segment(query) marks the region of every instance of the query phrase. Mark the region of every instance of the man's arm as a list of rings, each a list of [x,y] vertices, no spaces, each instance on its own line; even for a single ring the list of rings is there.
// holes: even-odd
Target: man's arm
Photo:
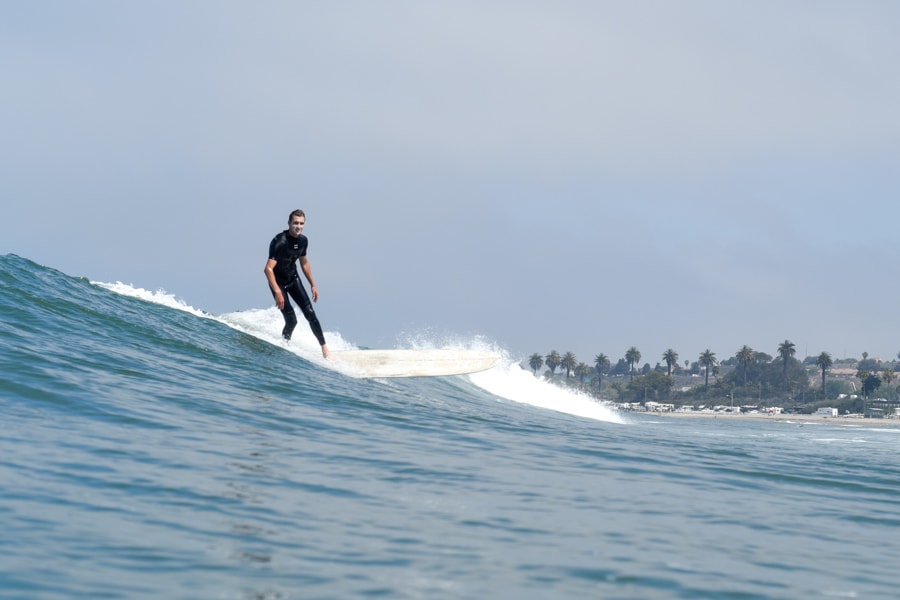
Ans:
[[[267,280],[275,298],[276,305],[279,310],[284,309],[284,298],[278,285],[274,275],[274,268],[277,263],[277,261],[271,258],[267,260],[264,270]]]
[[[312,300],[317,303],[318,293],[311,271],[311,267],[307,257],[301,255],[300,260],[301,268],[310,285]]]

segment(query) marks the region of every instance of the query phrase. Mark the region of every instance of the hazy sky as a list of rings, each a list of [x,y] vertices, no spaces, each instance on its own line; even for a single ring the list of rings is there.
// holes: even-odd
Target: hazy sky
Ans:
[[[836,358],[869,354],[889,360],[899,351],[898,278],[900,207],[900,4],[895,1],[726,1],[230,2],[0,1],[0,253],[14,253],[75,276],[165,290],[213,314],[272,305],[263,272],[269,242],[295,207],[307,211],[310,259],[321,295],[317,310],[326,329],[364,346],[393,346],[405,334],[484,336],[519,356],[571,351],[588,364],[601,351],[615,361],[634,345],[652,365],[670,347],[692,362],[707,347],[724,360],[745,344],[772,355],[785,338],[796,343],[799,358],[827,350]]]

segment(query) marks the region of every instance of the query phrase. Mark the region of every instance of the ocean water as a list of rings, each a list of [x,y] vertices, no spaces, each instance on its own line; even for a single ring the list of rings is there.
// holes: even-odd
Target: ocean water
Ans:
[[[671,419],[619,414],[602,404],[539,382],[511,356],[494,370],[468,377],[371,381],[346,376],[318,357],[314,339],[300,335],[288,346],[279,341],[280,315],[272,308],[209,316],[164,293],[76,278],[10,254],[0,258],[0,598],[55,599],[83,598],[252,599],[311,598],[735,598],[895,598],[900,592],[900,428],[816,425],[745,420]],[[409,340],[417,344],[490,347],[490,341]],[[335,332],[327,332],[334,349],[353,345]]]

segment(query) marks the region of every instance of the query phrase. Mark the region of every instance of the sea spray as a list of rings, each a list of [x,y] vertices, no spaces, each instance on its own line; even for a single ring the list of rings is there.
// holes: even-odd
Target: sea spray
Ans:
[[[472,382],[492,394],[510,400],[586,418],[615,423],[625,422],[618,412],[606,405],[582,393],[563,388],[536,377],[513,361],[506,360],[492,370],[468,375]]]
[[[626,422],[617,411],[585,394],[558,386],[533,376],[508,355],[507,351],[479,334],[466,338],[456,335],[420,331],[414,334],[404,333],[398,336],[403,347],[418,349],[450,349],[487,350],[500,353],[502,357],[500,364],[492,369],[467,376],[471,382],[491,394],[507,400],[590,419],[614,423]],[[281,339],[280,332],[283,325],[282,317],[277,308],[251,309],[214,316],[193,307],[166,291],[150,291],[118,282],[114,284],[97,283],[115,292],[191,313],[197,316],[214,319],[230,327],[269,343],[279,346],[319,366],[340,372],[340,367],[322,357],[318,343],[308,328],[298,327],[291,341],[287,343]],[[330,349],[337,351],[358,349],[338,332],[328,331],[326,335]]]

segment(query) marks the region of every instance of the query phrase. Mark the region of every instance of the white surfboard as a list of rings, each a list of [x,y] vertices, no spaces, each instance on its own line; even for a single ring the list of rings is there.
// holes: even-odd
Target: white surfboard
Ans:
[[[394,349],[392,350],[365,350],[333,351],[329,358],[349,374],[360,377],[376,378],[399,377],[428,377],[467,374],[483,371],[493,367],[500,361],[500,356],[494,352],[470,350],[436,349]]]

